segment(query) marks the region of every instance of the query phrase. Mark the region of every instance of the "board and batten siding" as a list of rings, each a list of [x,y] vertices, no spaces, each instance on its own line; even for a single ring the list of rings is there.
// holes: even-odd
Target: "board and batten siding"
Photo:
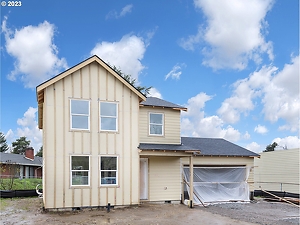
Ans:
[[[149,196],[148,201],[181,201],[181,185],[182,179],[181,181],[180,158],[178,157],[154,157],[150,156],[148,163],[149,167],[148,172],[149,170],[148,178],[149,176],[149,181],[148,185],[149,187],[148,193]]]
[[[260,158],[255,158],[255,170],[254,177],[255,185],[257,190],[262,189],[270,191],[282,191],[299,194],[300,190],[299,182],[300,172],[299,174],[300,166],[299,160],[300,154],[300,149],[298,148],[296,149],[281,150],[277,150],[270,152],[262,152]]]
[[[215,156],[198,156],[193,158],[193,164],[196,166],[216,166],[220,167],[225,166],[246,166],[250,168],[251,168],[247,182],[249,185],[249,190],[252,191],[254,190],[254,172],[255,168],[253,168],[254,164],[254,160],[253,157],[225,157],[219,156],[221,157]],[[189,158],[187,157],[183,157],[181,161],[183,166],[184,165],[189,165]]]
[[[155,108],[151,107],[142,106],[141,108],[140,106],[139,121],[139,130],[140,142],[143,143],[169,144],[180,144],[181,142],[180,129],[180,110],[176,110],[165,108],[164,109],[156,107]],[[162,113],[164,116],[164,134],[163,136],[153,135],[149,135],[149,113]]]
[[[45,88],[44,95],[43,111],[44,167],[44,175],[43,180],[45,208],[60,208],[94,206],[106,206],[108,202],[112,205],[126,205],[139,203],[139,157],[137,149],[139,142],[138,134],[139,102],[138,96],[134,93],[99,64],[94,62],[69,75]],[[90,100],[90,131],[76,131],[70,130],[70,98]],[[90,156],[90,185],[87,187],[71,187],[70,178],[70,155],[85,155]],[[118,155],[118,187],[100,187],[99,155]],[[99,121],[99,101],[109,101],[118,103],[118,132],[100,132]]]

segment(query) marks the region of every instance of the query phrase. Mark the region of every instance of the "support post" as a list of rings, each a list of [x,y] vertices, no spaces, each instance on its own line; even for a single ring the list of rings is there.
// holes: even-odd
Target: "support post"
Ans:
[[[193,197],[194,193],[193,186],[193,155],[191,155],[189,160],[190,174],[190,182],[188,183],[190,183],[189,187],[190,185],[189,189],[190,187],[189,200],[190,204],[189,205],[190,208],[193,208]]]

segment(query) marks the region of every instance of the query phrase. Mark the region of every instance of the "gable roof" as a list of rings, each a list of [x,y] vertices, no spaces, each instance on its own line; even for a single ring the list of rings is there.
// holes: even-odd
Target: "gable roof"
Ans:
[[[74,66],[52,78],[44,82],[36,87],[37,100],[38,104],[38,120],[39,128],[42,129],[43,120],[42,115],[43,117],[43,111],[44,93],[44,89],[62,79],[66,77],[88,65],[94,62],[98,63],[100,65],[108,71],[116,78],[121,82],[139,97],[140,101],[144,101],[146,100],[146,96],[138,90],[136,88],[120,75],[106,63],[101,59],[97,56],[95,55]]]
[[[154,144],[140,143],[139,149],[144,150],[154,150],[177,151],[188,151],[186,150],[195,151],[200,151],[199,155],[204,156],[228,156],[251,157],[259,157],[259,155],[233,143],[221,138],[207,138],[185,137],[181,137],[181,145],[159,144]]]
[[[6,153],[0,152],[0,163],[5,164],[10,164],[7,162],[15,163],[19,165],[20,165],[39,166],[40,168],[43,164],[43,158],[35,155],[34,160],[32,160],[25,158],[25,155],[18,154]]]
[[[156,97],[147,97],[146,100],[141,102],[140,105],[141,106],[149,106],[156,107],[171,108],[173,109],[187,111],[187,108],[181,106],[164,100]]]

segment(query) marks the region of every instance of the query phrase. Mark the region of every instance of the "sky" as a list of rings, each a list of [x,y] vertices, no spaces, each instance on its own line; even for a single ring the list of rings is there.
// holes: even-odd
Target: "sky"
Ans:
[[[36,152],[42,146],[42,131],[37,128],[37,111],[36,86],[93,55],[97,55],[106,62],[119,68],[123,73],[132,75],[142,86],[152,86],[150,95],[187,107],[188,111],[181,114],[181,136],[222,138],[258,153],[274,142],[278,143],[278,150],[288,148],[296,148],[300,146],[299,131],[299,0],[293,0],[199,0],[189,1],[185,0],[143,1],[91,0],[87,1],[71,0],[60,1],[56,0],[23,0],[16,6],[1,5],[1,115],[0,130],[5,134],[8,144],[23,136],[27,136]]]

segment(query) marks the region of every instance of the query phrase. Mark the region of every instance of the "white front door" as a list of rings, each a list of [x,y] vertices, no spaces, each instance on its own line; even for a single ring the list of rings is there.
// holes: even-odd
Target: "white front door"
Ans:
[[[148,158],[140,158],[140,199],[144,200],[148,199]]]

